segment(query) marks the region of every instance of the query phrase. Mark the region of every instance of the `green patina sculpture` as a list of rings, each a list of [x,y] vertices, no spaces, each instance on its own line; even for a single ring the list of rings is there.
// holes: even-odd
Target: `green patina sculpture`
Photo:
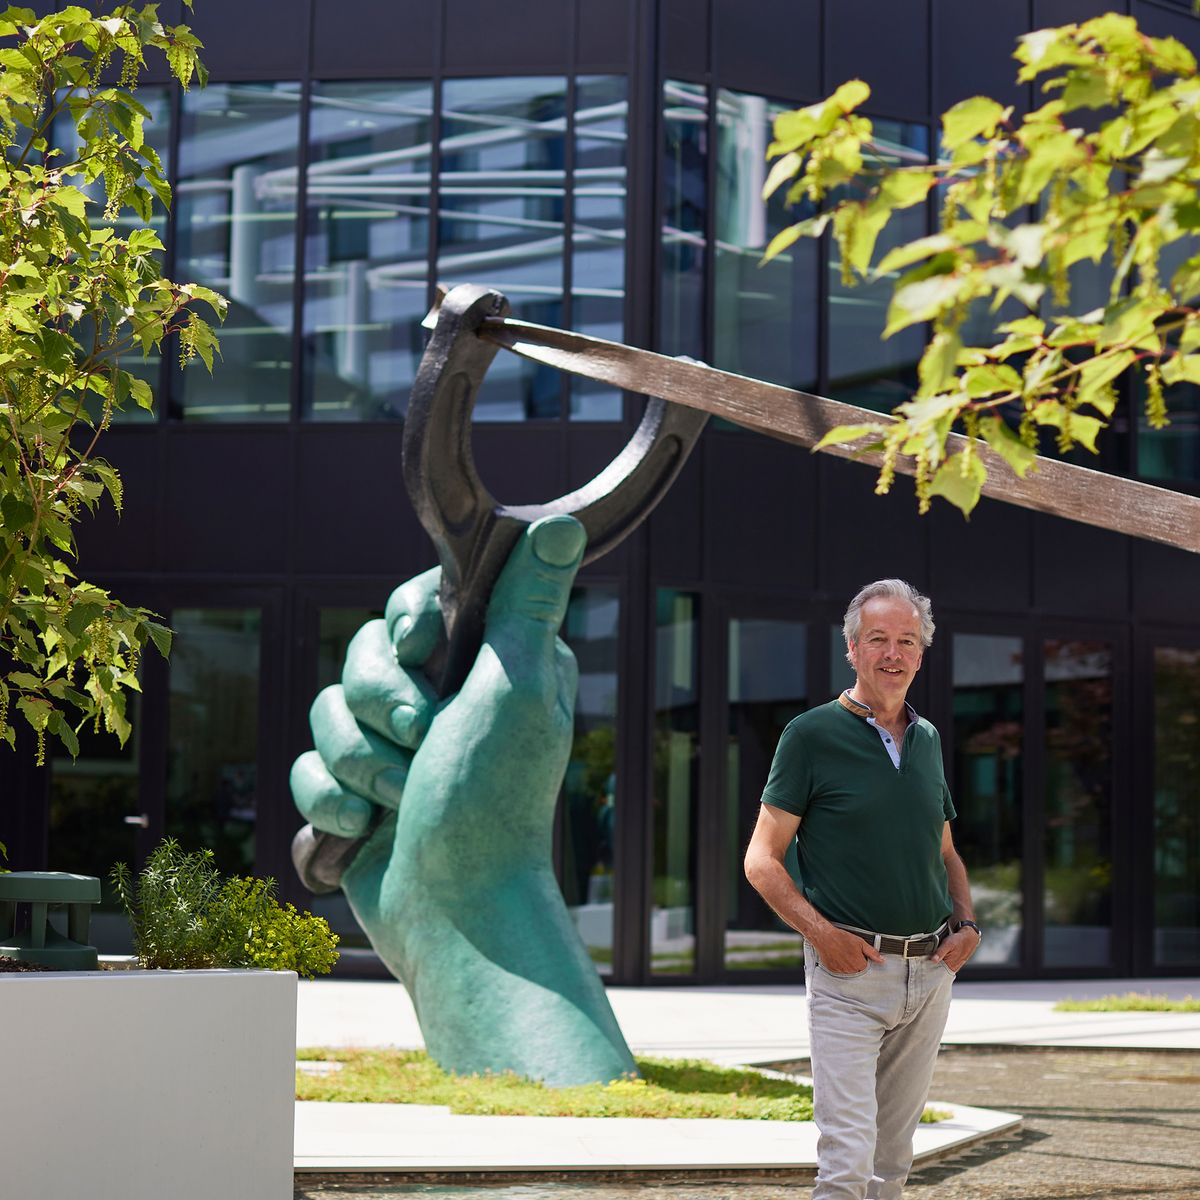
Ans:
[[[429,1052],[443,1067],[461,1073],[509,1070],[557,1085],[610,1080],[637,1070],[561,895],[552,866],[552,815],[570,751],[577,672],[574,656],[557,635],[587,540],[583,526],[571,516],[550,516],[533,523],[520,537],[490,597],[483,643],[460,690],[440,703],[421,669],[443,637],[438,568],[410,580],[392,593],[385,619],[365,624],[349,646],[342,684],[324,690],[312,706],[315,748],[296,762],[291,783],[298,808],[316,829],[350,839],[369,834],[341,876],[343,892],[377,952],[411,994]]]
[[[459,1073],[508,1070],[557,1085],[611,1080],[637,1071],[558,886],[552,866],[552,821],[570,750],[578,675],[574,657],[557,636],[576,571],[627,537],[670,487],[705,425],[706,414],[651,399],[627,446],[584,487],[545,503],[512,507],[497,503],[474,469],[470,433],[474,400],[500,344],[496,324],[510,311],[501,293],[464,284],[443,297],[413,389],[404,430],[403,475],[415,512],[437,549],[441,567],[400,586],[389,601],[385,620],[366,624],[349,646],[342,684],[319,695],[310,714],[316,750],[298,760],[291,775],[294,798],[309,822],[292,844],[300,878],[316,892],[341,887],[379,955],[410,991],[430,1054],[444,1067]]]

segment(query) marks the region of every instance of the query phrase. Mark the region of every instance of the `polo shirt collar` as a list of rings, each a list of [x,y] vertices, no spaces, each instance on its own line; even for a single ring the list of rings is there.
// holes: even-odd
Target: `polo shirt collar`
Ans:
[[[839,704],[854,715],[864,720],[874,719],[874,713],[870,706],[851,696],[849,689],[845,689],[838,697]],[[909,724],[914,724],[919,720],[919,716],[911,704],[905,701],[905,707]]]

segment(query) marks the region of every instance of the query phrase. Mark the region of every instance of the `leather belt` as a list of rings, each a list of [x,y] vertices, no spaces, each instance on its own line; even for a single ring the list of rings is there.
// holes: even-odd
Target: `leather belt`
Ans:
[[[897,954],[905,958],[930,956],[949,935],[948,925],[944,923],[939,929],[931,933],[906,938],[895,936],[877,934],[851,927],[839,926],[854,934],[883,953]]]

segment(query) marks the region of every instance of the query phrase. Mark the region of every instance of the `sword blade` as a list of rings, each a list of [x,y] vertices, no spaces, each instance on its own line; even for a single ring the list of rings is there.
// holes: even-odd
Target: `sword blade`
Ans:
[[[831,399],[585,335],[510,319],[486,320],[479,336],[527,359],[637,394],[658,397],[721,417],[755,432],[811,449],[835,426],[891,422],[888,416]],[[1013,473],[1004,460],[980,440],[974,447],[989,471],[982,494],[1008,504],[1200,553],[1200,498],[1040,456],[1023,478]],[[876,467],[883,461],[879,452],[864,452],[855,443],[823,447],[821,452]],[[953,433],[947,441],[948,455],[963,449],[969,439]],[[901,455],[895,464],[898,473],[915,474],[915,460]]]

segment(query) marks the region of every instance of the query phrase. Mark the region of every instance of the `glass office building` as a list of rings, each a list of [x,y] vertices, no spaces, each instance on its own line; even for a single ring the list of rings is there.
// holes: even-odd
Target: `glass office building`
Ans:
[[[166,615],[177,636],[169,665],[147,655],[134,736],[125,748],[87,737],[80,756],[34,769],[31,754],[8,755],[0,829],[14,866],[106,874],[114,860],[135,861],[164,834],[213,848],[223,869],[275,875],[286,897],[327,914],[344,935],[343,972],[380,970],[340,897],[309,898],[290,868],[289,764],[310,745],[306,710],[319,688],[337,679],[347,641],[398,583],[435,562],[406,497],[399,468],[404,415],[436,283],[482,282],[505,292],[517,317],[640,345],[886,411],[908,395],[923,340],[919,329],[880,341],[886,287],[844,288],[835,246],[804,242],[760,268],[761,250],[790,214],[760,197],[772,116],[858,76],[870,82],[878,153],[914,163],[937,155],[937,113],[977,91],[1029,106],[1008,54],[1022,31],[1092,15],[1100,6],[1056,0],[996,0],[991,4],[694,0],[442,0],[201,0],[192,22],[207,45],[210,86],[185,93],[153,79],[141,91],[175,188],[174,213],[161,219],[169,275],[215,286],[231,299],[217,372],[178,371],[170,354],[143,366],[160,396],[153,419],[138,411],[108,434],[106,453],[125,476],[126,513],[84,522],[82,574]],[[940,729],[985,940],[971,976],[1176,975],[1200,972],[1200,561],[1181,552],[983,501],[969,524],[944,505],[922,520],[906,485],[875,499],[869,472],[713,421],[670,494],[634,537],[580,574],[563,631],[581,665],[575,739],[555,825],[555,854],[562,890],[601,974],[617,983],[800,980],[800,944],[746,885],[739,866],[778,735],[789,719],[850,683],[839,624],[848,597],[870,578],[903,575],[933,597],[939,632],[911,699]],[[604,467],[636,426],[643,400],[501,355],[477,403],[473,450],[482,478],[507,503],[535,502],[570,491]],[[1191,493],[1200,479],[1197,390],[1186,388],[1168,430],[1148,429],[1126,396],[1097,466]],[[1131,6],[1145,30],[1200,46],[1189,4],[1142,0]],[[913,208],[888,227],[894,241],[932,230],[937,212]],[[101,916],[96,926],[115,948],[121,926]]]

